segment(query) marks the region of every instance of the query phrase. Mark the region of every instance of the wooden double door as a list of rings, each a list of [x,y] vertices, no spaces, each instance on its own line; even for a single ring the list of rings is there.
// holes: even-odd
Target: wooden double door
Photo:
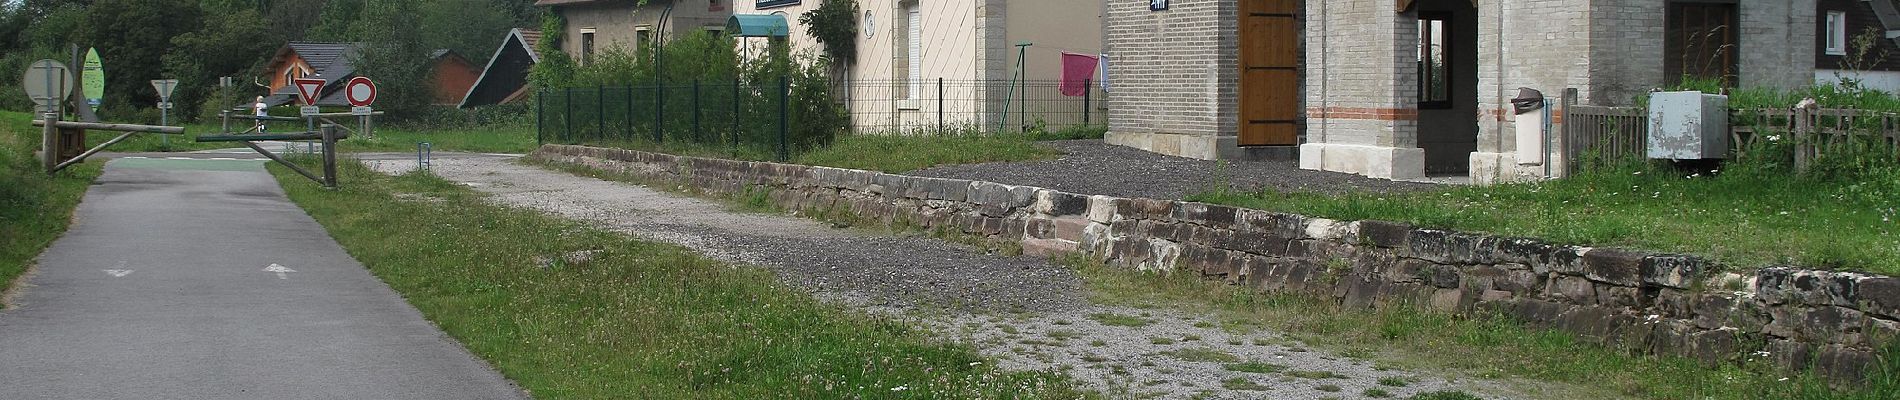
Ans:
[[[1300,74],[1302,15],[1301,0],[1240,0],[1239,15],[1239,130],[1238,145],[1243,146],[1283,146],[1298,145],[1302,79]]]

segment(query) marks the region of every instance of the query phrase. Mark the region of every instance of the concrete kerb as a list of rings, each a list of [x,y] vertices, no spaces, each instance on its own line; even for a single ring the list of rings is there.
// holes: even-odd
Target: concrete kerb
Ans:
[[[1813,357],[1776,357],[1787,368],[1803,368],[1811,358],[1830,376],[1855,377],[1875,353],[1871,338],[1894,333],[1900,322],[1900,280],[1884,276],[1778,267],[1743,273],[1713,273],[1724,267],[1696,256],[1549,244],[1538,240],[1425,229],[1386,221],[1343,221],[1201,203],[1066,193],[1049,189],[989,182],[919,177],[839,168],[698,158],[548,144],[529,157],[693,184],[712,192],[739,193],[749,188],[781,192],[772,201],[789,210],[843,207],[871,221],[898,222],[1020,244],[1027,253],[1046,256],[1073,251],[1128,269],[1190,272],[1259,290],[1312,293],[1353,307],[1403,303],[1450,311],[1499,310],[1531,324],[1562,329],[1612,345],[1633,345],[1655,353],[1717,359],[1717,351],[1774,351],[1773,347],[1809,352]],[[1715,340],[1719,336],[1759,335],[1762,348],[1742,348],[1744,342]]]

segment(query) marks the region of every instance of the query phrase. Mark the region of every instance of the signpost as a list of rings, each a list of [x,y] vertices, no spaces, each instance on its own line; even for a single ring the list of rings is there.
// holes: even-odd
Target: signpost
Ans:
[[[371,106],[377,97],[377,89],[373,81],[367,77],[357,76],[348,81],[344,87],[346,100],[352,105],[351,114],[359,118],[359,126],[366,138],[373,138],[370,129],[370,118],[374,112]]]
[[[83,75],[84,93],[90,110],[96,112],[100,105],[104,93],[105,83],[102,60],[95,49],[88,49],[85,57]]]
[[[172,106],[170,98],[178,82],[176,79],[159,79],[150,81],[161,100],[156,106],[161,110],[161,126],[169,126],[168,113]],[[161,146],[165,148],[169,148],[168,137],[161,136]]]
[[[74,86],[74,79],[69,69],[63,64],[53,60],[45,59],[34,62],[27,68],[23,78],[22,85],[26,93],[38,107],[36,110],[38,114],[53,113],[62,113],[60,102]]]

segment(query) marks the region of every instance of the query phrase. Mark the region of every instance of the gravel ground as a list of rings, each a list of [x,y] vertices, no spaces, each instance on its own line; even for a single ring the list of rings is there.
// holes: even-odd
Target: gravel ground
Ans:
[[[1283,191],[1338,193],[1351,191],[1390,192],[1428,189],[1435,185],[1369,178],[1351,174],[1299,169],[1296,161],[1233,161],[1217,162],[1164,155],[1122,146],[1109,145],[1100,140],[1044,141],[1045,146],[1064,152],[1065,156],[1053,160],[953,165],[936,167],[910,172],[909,175],[975,180],[1043,187],[1074,193],[1176,200],[1207,189],[1223,180],[1235,189],[1247,190],[1268,187]]]
[[[786,283],[810,291],[818,298],[841,302],[870,311],[914,318],[946,339],[967,343],[1012,370],[1061,371],[1114,398],[1272,398],[1279,399],[1364,398],[1365,389],[1383,390],[1398,398],[1425,391],[1456,389],[1497,398],[1522,398],[1494,382],[1452,380],[1434,375],[1374,368],[1371,363],[1310,350],[1273,332],[1232,333],[1182,314],[1090,304],[1073,271],[1038,258],[999,256],[926,237],[897,237],[864,230],[842,229],[799,217],[733,211],[723,204],[621,182],[611,182],[513,163],[509,156],[437,154],[432,172],[491,195],[498,204],[540,210],[639,237],[683,245],[717,259],[770,268]],[[414,168],[414,159],[404,155],[360,155],[364,163],[384,173],[402,173]],[[1257,361],[1285,367],[1285,371],[1264,373],[1229,371],[1223,365],[1237,361]],[[1101,323],[1099,316],[1111,314],[1146,321],[1136,326]],[[1294,371],[1327,371],[1337,376],[1303,377]],[[1380,385],[1379,378],[1398,378],[1408,382],[1403,386]],[[1237,377],[1258,386],[1238,385]]]

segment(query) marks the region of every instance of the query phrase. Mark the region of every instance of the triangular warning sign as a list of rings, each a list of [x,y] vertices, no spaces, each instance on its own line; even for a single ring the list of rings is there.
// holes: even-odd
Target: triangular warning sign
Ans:
[[[321,93],[321,90],[325,82],[320,79],[305,79],[301,78],[294,81],[300,99],[305,106],[315,106]]]

